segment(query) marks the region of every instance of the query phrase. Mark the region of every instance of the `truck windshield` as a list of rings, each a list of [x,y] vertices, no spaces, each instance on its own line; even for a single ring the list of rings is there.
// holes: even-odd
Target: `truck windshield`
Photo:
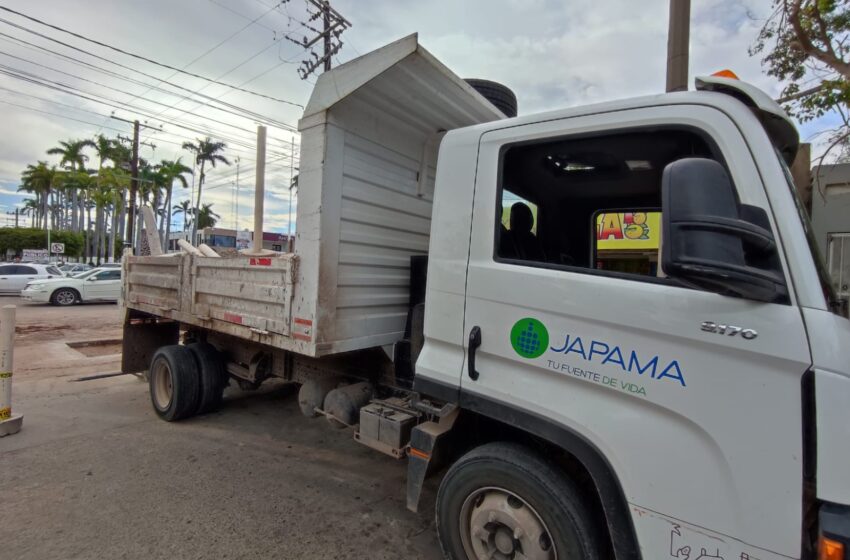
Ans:
[[[825,262],[816,241],[809,216],[800,199],[796,188],[794,184],[793,177],[789,168],[781,154],[777,150],[776,154],[784,173],[787,185],[789,187],[802,223],[805,234],[817,271],[821,286],[829,308],[834,311],[838,311],[840,303],[837,297],[829,274],[825,265]]]

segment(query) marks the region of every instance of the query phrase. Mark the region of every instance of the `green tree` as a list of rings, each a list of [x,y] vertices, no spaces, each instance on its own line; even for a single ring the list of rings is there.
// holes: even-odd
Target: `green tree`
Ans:
[[[196,143],[184,142],[182,148],[192,153],[199,168],[197,199],[194,206],[197,213],[201,206],[202,189],[205,178],[205,167],[208,163],[212,168],[216,168],[216,163],[219,162],[229,166],[230,164],[229,160],[220,153],[226,149],[226,145],[224,142],[212,140],[209,136],[205,139],[198,139]],[[198,221],[194,221],[193,226],[192,239],[194,240],[197,236]]]
[[[184,223],[183,226],[183,233],[187,230],[189,225],[191,225],[193,212],[192,204],[190,200],[182,200],[179,204],[172,206],[173,215],[176,216],[182,214]]]
[[[17,191],[27,192],[36,195],[36,200],[40,202],[40,219],[36,222],[43,222],[42,227],[46,230],[49,224],[50,212],[50,200],[51,192],[57,179],[58,172],[55,166],[49,166],[45,161],[39,161],[36,165],[31,164],[21,173],[21,184]]]
[[[209,227],[213,228],[220,218],[220,215],[216,214],[212,209],[212,204],[203,204],[198,213],[198,218],[196,222],[196,226],[201,229]]]
[[[19,254],[25,249],[47,249],[47,235],[45,230],[30,228],[0,228],[0,254],[4,255],[9,251]],[[78,257],[82,254],[83,240],[81,233],[64,231],[51,232],[51,242],[65,243],[65,256]]]
[[[850,114],[847,107],[850,102],[850,45],[848,41],[850,30],[850,0],[773,0],[771,13],[750,49],[750,55],[762,55],[767,74],[787,83],[780,97],[787,111],[802,122],[817,118],[834,111],[840,116],[842,125],[828,132],[830,144],[821,160],[836,146],[841,148],[843,157],[850,155]]]
[[[47,151],[48,155],[60,155],[60,165],[66,169],[72,171],[81,171],[85,170],[85,164],[88,160],[88,156],[82,152],[87,147],[97,147],[94,141],[87,139],[70,139],[66,141],[60,141],[58,147],[52,148]],[[70,202],[72,211],[71,222],[71,229],[78,232],[82,221],[79,202],[79,193],[75,190],[70,190],[71,200]]]
[[[174,161],[162,160],[157,167],[162,179],[163,184],[166,192],[164,206],[164,212],[163,219],[160,226],[160,236],[162,240],[163,247],[167,246],[168,240],[170,234],[172,211],[172,192],[175,180],[185,189],[189,187],[185,175],[192,174],[192,170],[181,162],[181,157]]]

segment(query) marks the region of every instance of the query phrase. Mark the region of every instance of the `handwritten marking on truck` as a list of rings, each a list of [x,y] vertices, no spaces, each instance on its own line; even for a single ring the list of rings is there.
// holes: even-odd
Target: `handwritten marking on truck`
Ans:
[[[251,258],[249,262],[250,266],[271,266],[272,262],[271,258]]]

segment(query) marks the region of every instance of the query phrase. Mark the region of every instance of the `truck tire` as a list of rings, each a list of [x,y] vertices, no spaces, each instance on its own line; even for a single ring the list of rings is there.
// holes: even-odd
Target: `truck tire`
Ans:
[[[466,79],[465,81],[509,118],[517,117],[518,111],[518,106],[517,99],[513,91],[502,84],[488,80],[476,79]]]
[[[514,443],[490,443],[472,450],[456,462],[448,471],[440,485],[436,505],[436,519],[439,538],[445,557],[451,560],[474,560],[480,558],[512,558],[521,554],[525,558],[549,558],[561,560],[597,560],[599,556],[594,528],[588,521],[591,517],[573,483],[554,466],[528,449]]]
[[[221,355],[215,347],[210,344],[201,342],[187,345],[195,357],[198,367],[200,384],[197,414],[203,414],[217,410],[221,404],[223,392],[227,381],[227,377],[224,369]]]
[[[152,359],[149,374],[149,386],[153,407],[159,417],[169,422],[179,420],[193,415],[198,407],[200,383],[198,368],[193,352],[188,347],[177,345],[168,345],[157,350]]]

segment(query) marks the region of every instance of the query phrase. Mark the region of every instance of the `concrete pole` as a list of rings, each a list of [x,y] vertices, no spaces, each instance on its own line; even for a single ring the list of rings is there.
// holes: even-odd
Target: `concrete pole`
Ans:
[[[257,131],[257,144],[256,167],[255,192],[254,224],[253,243],[253,253],[258,254],[263,253],[263,224],[264,202],[264,186],[266,155],[266,126],[259,125]]]
[[[689,44],[690,12],[690,0],[670,0],[669,23],[668,33],[666,91],[670,92],[677,91],[686,91],[688,86]]]
[[[13,358],[16,307],[12,305],[4,305],[0,311],[0,437],[17,433],[21,428],[23,416],[19,414],[13,414],[11,402],[12,392]]]

